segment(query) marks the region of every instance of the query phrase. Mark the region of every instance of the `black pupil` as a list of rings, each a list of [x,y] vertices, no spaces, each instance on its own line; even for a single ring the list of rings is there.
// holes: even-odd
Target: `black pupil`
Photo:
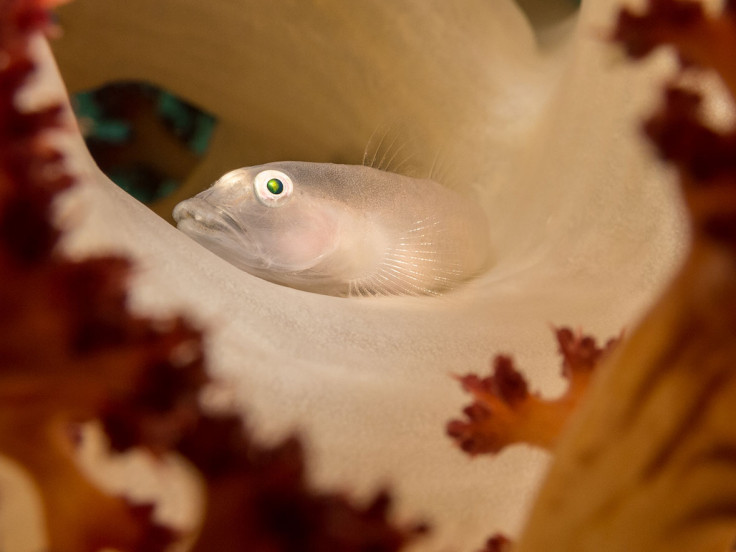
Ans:
[[[278,179],[274,178],[267,181],[267,187],[270,192],[276,195],[282,193],[283,189],[283,183]]]

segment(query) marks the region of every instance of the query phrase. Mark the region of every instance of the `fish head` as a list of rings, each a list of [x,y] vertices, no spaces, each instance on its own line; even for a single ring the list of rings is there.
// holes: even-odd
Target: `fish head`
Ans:
[[[339,240],[340,206],[325,195],[304,170],[299,170],[300,164],[275,163],[237,169],[225,174],[208,189],[177,205],[172,213],[178,228],[196,241],[239,268],[263,277],[265,273],[272,275],[295,273],[308,270],[318,264],[334,251]]]

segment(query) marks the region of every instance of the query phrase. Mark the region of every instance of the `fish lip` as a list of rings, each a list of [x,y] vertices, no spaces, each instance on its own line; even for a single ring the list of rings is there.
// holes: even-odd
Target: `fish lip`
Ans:
[[[241,234],[246,233],[246,229],[242,227],[228,211],[205,200],[199,197],[194,197],[181,202],[175,206],[172,215],[177,224],[180,228],[185,225],[191,226],[212,231],[234,231]]]

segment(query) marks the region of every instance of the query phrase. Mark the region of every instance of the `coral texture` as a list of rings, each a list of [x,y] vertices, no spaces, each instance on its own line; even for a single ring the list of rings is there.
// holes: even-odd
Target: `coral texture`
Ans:
[[[451,446],[440,426],[457,410],[458,395],[446,374],[482,370],[500,343],[515,355],[534,389],[549,397],[560,392],[554,348],[545,344],[547,321],[573,323],[604,337],[631,325],[669,278],[682,248],[682,228],[668,176],[632,136],[645,99],[651,97],[652,74],[609,63],[612,48],[587,30],[608,26],[607,0],[591,1],[559,30],[560,50],[543,50],[516,0],[470,0],[460,3],[418,0],[386,1],[212,0],[206,3],[183,0],[79,0],[58,12],[66,34],[53,45],[64,81],[71,90],[126,78],[151,80],[218,116],[219,126],[196,182],[202,187],[230,169],[276,159],[359,162],[372,131],[393,120],[417,143],[421,164],[434,162],[461,185],[473,186],[490,221],[495,264],[487,273],[440,301],[340,301],[278,287],[238,271],[201,248],[125,194],[94,169],[89,184],[74,190],[69,199],[85,218],[64,240],[78,255],[113,248],[125,250],[138,261],[132,299],[142,312],[174,313],[186,308],[208,326],[207,344],[214,353],[212,371],[227,380],[227,390],[249,416],[254,434],[272,439],[297,429],[308,441],[310,481],[322,489],[352,488],[364,497],[388,483],[399,498],[395,505],[400,520],[422,513],[432,520],[433,532],[417,546],[422,550],[475,549],[494,531],[516,535],[547,463],[545,454],[524,446],[473,463]]]
[[[254,365],[261,361],[261,365],[249,371],[249,388],[261,385],[256,394],[263,405],[265,402],[273,405],[270,411],[263,407],[263,412],[269,413],[260,419],[280,416],[283,419],[292,411],[300,423],[312,423],[309,436],[319,443],[319,429],[316,426],[322,425],[321,452],[331,451],[323,455],[323,472],[337,473],[341,469],[356,479],[371,471],[373,477],[384,465],[390,465],[403,485],[411,479],[410,487],[413,489],[413,504],[422,501],[429,505],[433,501],[425,499],[442,497],[432,505],[436,510],[449,511],[452,493],[463,502],[459,509],[455,499],[454,521],[459,523],[475,515],[491,521],[487,512],[491,510],[482,502],[490,496],[503,498],[495,511],[497,518],[512,510],[513,495],[504,493],[502,488],[509,480],[515,484],[523,483],[518,475],[527,471],[524,466],[512,465],[507,473],[510,477],[481,475],[475,482],[477,485],[469,485],[464,472],[460,472],[464,466],[453,461],[444,462],[444,457],[438,460],[432,455],[433,449],[441,449],[441,433],[432,425],[433,432],[415,431],[436,423],[443,418],[433,416],[434,403],[441,410],[445,405],[433,394],[437,387],[446,393],[444,382],[430,387],[443,378],[432,380],[431,374],[449,365],[448,360],[457,363],[453,367],[469,364],[463,356],[487,355],[486,341],[478,347],[476,341],[485,340],[498,342],[498,333],[508,329],[507,335],[540,323],[546,316],[541,313],[577,310],[588,315],[594,308],[581,306],[591,301],[591,298],[606,306],[596,310],[606,312],[599,320],[613,321],[614,328],[620,327],[620,319],[630,315],[630,308],[620,307],[619,303],[611,297],[622,299],[640,291],[637,283],[650,282],[651,264],[641,271],[647,273],[646,279],[631,278],[618,268],[622,262],[634,263],[631,249],[620,243],[650,242],[656,245],[644,249],[643,257],[656,256],[661,248],[655,238],[661,235],[647,232],[647,225],[642,226],[632,219],[667,220],[666,208],[664,217],[652,208],[651,212],[637,210],[640,205],[660,208],[658,196],[642,198],[633,205],[631,197],[610,192],[614,188],[611,183],[620,183],[622,188],[629,186],[629,180],[621,176],[621,167],[628,167],[628,162],[622,164],[608,142],[597,142],[600,137],[616,136],[618,133],[604,127],[590,124],[585,110],[564,111],[565,125],[554,125],[554,139],[548,140],[541,151],[535,150],[539,157],[544,158],[543,152],[552,152],[536,174],[531,174],[528,181],[542,181],[546,185],[521,189],[522,184],[517,180],[496,176],[494,182],[515,182],[517,185],[507,196],[490,195],[493,201],[500,204],[497,230],[503,236],[514,234],[523,238],[514,242],[518,247],[508,247],[517,255],[524,250],[527,242],[540,241],[545,246],[551,243],[547,240],[548,235],[565,244],[564,250],[550,246],[547,265],[541,263],[551,273],[560,276],[558,281],[553,277],[535,276],[539,274],[539,259],[533,256],[521,259],[534,259],[527,264],[535,266],[536,271],[512,271],[513,278],[498,278],[485,287],[486,296],[465,298],[468,305],[472,302],[474,309],[454,310],[459,303],[450,302],[432,309],[417,306],[416,311],[394,309],[393,304],[365,306],[362,302],[335,313],[331,303],[319,302],[305,294],[278,295],[267,287],[228,275],[227,269],[213,263],[211,272],[205,272],[201,280],[196,279],[196,272],[202,266],[190,261],[184,278],[198,292],[207,287],[226,290],[237,288],[239,293],[208,294],[198,304],[203,307],[214,302],[223,317],[240,323],[238,339],[231,339],[229,355],[221,354],[221,360],[226,357],[239,359],[233,364],[233,372],[239,371],[243,351],[248,352],[255,344],[262,348],[254,355]],[[590,416],[591,434],[598,439],[591,448],[571,449],[568,441],[559,448],[562,467],[553,472],[550,485],[552,490],[545,491],[538,510],[522,545],[536,550],[632,550],[633,549],[657,550],[657,546],[670,552],[671,550],[693,550],[703,546],[703,531],[697,527],[684,531],[687,538],[678,539],[679,533],[673,540],[663,545],[663,537],[676,532],[672,528],[691,528],[690,524],[672,522],[672,509],[676,506],[684,508],[685,514],[693,514],[689,519],[723,524],[717,527],[725,535],[734,522],[729,518],[730,504],[732,504],[726,484],[723,493],[718,495],[720,502],[699,502],[693,499],[702,486],[682,484],[682,473],[689,473],[687,463],[680,460],[692,460],[694,456],[672,452],[679,451],[680,439],[661,439],[662,436],[650,430],[660,428],[667,415],[683,414],[676,407],[686,408],[683,420],[691,420],[693,411],[707,403],[714,392],[714,383],[727,383],[727,377],[710,378],[702,400],[692,401],[688,393],[668,395],[660,403],[649,403],[653,388],[662,393],[670,387],[658,385],[670,381],[662,375],[669,377],[672,373],[689,381],[693,370],[685,370],[696,362],[690,362],[682,370],[663,370],[657,373],[657,377],[643,378],[650,383],[635,389],[610,385],[585,406],[584,415],[578,416],[574,425],[580,426]],[[114,317],[109,318],[107,310],[98,312],[95,306],[88,314],[95,324],[84,323],[87,318],[80,319],[86,337],[81,342],[101,354],[91,346],[96,339],[141,340],[164,355],[155,364],[162,363],[160,375],[150,378],[141,374],[140,380],[145,384],[139,387],[113,379],[113,397],[105,390],[98,389],[92,381],[89,383],[90,393],[102,393],[103,407],[79,400],[81,410],[85,411],[72,419],[63,409],[70,408],[66,399],[61,412],[65,420],[76,421],[99,416],[104,418],[114,446],[120,450],[143,443],[160,455],[174,443],[182,452],[189,452],[194,463],[201,463],[203,466],[211,461],[200,457],[191,451],[200,449],[186,444],[210,421],[200,419],[202,426],[191,416],[192,400],[201,377],[195,331],[175,319],[168,324],[155,324],[151,334],[134,322],[120,324]],[[616,373],[637,374],[647,371],[641,366],[650,361],[653,355],[668,361],[675,359],[682,349],[673,349],[672,344],[683,345],[686,350],[689,338],[717,333],[718,339],[698,341],[691,356],[703,361],[700,365],[707,374],[715,373],[719,353],[726,355],[729,351],[724,347],[734,337],[726,329],[731,322],[723,311],[732,307],[728,300],[719,305],[718,296],[729,297],[729,290],[713,286],[711,276],[720,274],[721,263],[709,263],[709,260],[724,260],[716,254],[697,257],[690,275],[680,280],[686,282],[667,296],[668,316],[675,310],[679,320],[687,320],[687,324],[678,326],[678,331],[670,335],[668,327],[637,338],[636,335],[611,357],[616,357],[615,366],[625,366],[628,370],[618,370]],[[302,527],[304,516],[309,517],[319,514],[318,518],[331,526],[332,515],[327,513],[342,511],[344,503],[337,497],[316,496],[306,486],[300,472],[300,450],[287,442],[282,456],[280,447],[271,452],[279,459],[273,465],[274,472],[260,471],[260,457],[269,456],[269,451],[255,446],[244,435],[237,420],[226,421],[235,436],[232,441],[235,450],[224,454],[235,458],[254,458],[255,465],[246,462],[240,470],[204,472],[212,485],[210,501],[213,507],[203,527],[203,540],[198,544],[204,548],[207,535],[220,534],[217,525],[219,518],[214,509],[223,504],[230,489],[226,482],[231,478],[237,480],[233,487],[239,487],[240,481],[281,480],[280,474],[295,485],[289,491],[282,493],[300,505],[296,512],[290,510],[290,527]],[[39,205],[46,205],[39,216],[33,198],[15,204],[18,209],[7,209],[7,222],[2,226],[9,245],[7,257],[15,262],[23,258],[24,267],[45,263],[48,249],[56,241],[57,231],[50,225],[43,225],[48,221],[48,204],[40,200]],[[107,188],[96,197],[101,201],[91,203],[89,211],[103,213],[102,218],[110,213],[121,218],[127,215],[132,223],[120,230],[120,241],[138,241],[142,257],[154,258],[155,247],[146,251],[145,246],[164,242],[170,265],[177,277],[184,272],[182,269],[191,259],[180,255],[171,244],[180,245],[183,243],[165,232],[166,229],[145,218],[119,195]],[[86,300],[86,292],[113,305],[110,311],[119,312],[119,305],[125,305],[125,294],[119,283],[125,279],[126,265],[110,258],[97,260],[100,275],[90,266],[90,276],[87,279],[93,282],[100,278],[106,282],[108,277],[112,280],[102,285],[108,292],[89,291],[83,286],[68,292],[68,298],[83,295]],[[268,50],[285,56],[284,46],[289,44],[289,36],[297,37],[298,45],[306,51],[309,44],[303,37],[319,37],[318,46],[325,45],[325,52],[373,52],[372,48],[361,48],[347,40],[369,27],[354,25],[345,33],[346,27],[333,24],[332,18],[326,29],[337,29],[341,48],[337,48],[321,33],[285,32],[281,41],[261,41],[269,44]],[[389,548],[397,545],[396,533],[382,526],[386,502],[381,497],[373,506],[358,513],[367,519],[355,522]],[[461,68],[460,73],[469,76],[465,79],[446,79],[446,66],[439,62],[441,57],[427,54],[428,42],[417,41],[425,55],[433,60],[432,67],[437,67],[440,75],[435,79],[400,81],[410,87],[412,91],[430,89],[432,82],[466,82],[475,85],[480,71],[461,72],[469,67],[459,61],[466,58],[453,57],[454,65]],[[188,62],[198,59],[208,61],[206,56],[178,56],[165,66],[177,65],[182,69],[186,81],[203,90],[217,90],[219,105],[236,107],[239,113],[278,113],[278,109],[267,110],[243,109],[238,95],[238,101],[220,101],[225,88],[225,92],[234,91],[235,88],[202,85],[194,77]],[[573,94],[566,95],[568,108],[571,102],[576,106],[593,107],[597,116],[608,111],[600,107],[600,101],[585,102],[596,97],[596,89],[574,87],[589,82],[579,77],[582,73],[595,73],[595,71],[585,71],[585,65],[578,65],[569,73]],[[697,226],[701,242],[729,243],[727,218],[713,228],[712,218],[704,207],[702,224]],[[594,157],[588,164],[595,164],[596,152],[604,159],[605,175],[609,180],[593,178],[586,171],[556,172],[557,167],[564,167],[568,162],[577,168],[581,158]],[[170,535],[149,523],[149,536],[133,535],[129,541],[140,548],[159,546]],[[275,535],[264,534],[262,526],[252,526],[245,521],[241,535],[251,535],[258,543],[269,547],[274,541],[285,547],[290,544]],[[716,441],[717,446],[700,457],[720,461],[718,466],[727,469],[733,448],[728,440]],[[337,118],[349,129],[357,126],[345,115],[345,110],[335,108],[331,95],[313,87],[311,97],[323,98],[329,109],[325,112]],[[434,98],[427,103],[433,110],[438,103],[454,117],[457,116],[457,103],[443,101],[446,97],[423,93],[396,94],[395,98]],[[474,127],[467,126],[472,139],[462,140],[463,149],[475,147],[477,155],[474,159],[485,159],[491,150],[499,151],[482,142]],[[182,384],[181,392],[160,403],[155,390],[171,385],[170,373],[182,373],[186,382]],[[569,135],[566,130],[592,138],[580,141],[571,162],[555,148],[558,144],[564,144]],[[531,207],[530,196],[549,204],[565,204],[573,197],[571,213],[564,210],[558,216],[547,216],[550,213]],[[46,458],[55,467],[72,455],[73,436],[70,438],[62,431],[53,431],[55,442],[60,441],[66,456],[60,460],[50,454]],[[474,100],[460,102],[478,117],[477,107],[488,105],[488,87],[480,87],[479,97],[468,93],[461,98]],[[625,408],[624,397],[638,398],[637,408],[628,409],[629,417],[622,424],[613,424],[613,428],[603,422],[615,418],[617,408]],[[310,542],[329,543],[332,547],[336,541],[353,547],[352,535],[347,539],[329,532],[323,537],[304,530]],[[109,237],[117,230],[114,223],[121,220],[111,216],[96,230],[88,230],[87,234]],[[308,86],[294,85],[276,89],[266,86],[250,88],[278,97],[276,93],[297,91],[301,97]],[[476,48],[473,51],[490,51],[490,48],[479,48],[475,41],[479,35],[468,33],[467,42],[461,40],[436,40],[444,51],[453,43],[465,44],[469,42]],[[294,68],[303,68],[308,75],[313,67],[307,62],[281,68],[288,74],[276,81],[294,83]],[[608,227],[605,212],[616,211],[619,204],[624,204],[620,227]],[[641,459],[638,454],[650,454],[653,446],[659,446],[658,453],[651,456],[657,461],[645,463],[658,469],[640,470]],[[278,348],[268,339],[273,329],[289,329],[290,340],[277,340]],[[344,141],[345,132],[336,132],[329,125],[302,125],[305,128],[323,127],[334,141]],[[708,411],[689,425],[683,424],[685,430],[704,430],[703,420],[711,421]],[[375,448],[376,441],[385,445],[382,447],[386,452],[382,463],[364,452]],[[18,311],[3,309],[3,316],[9,313],[6,326],[22,334],[23,326],[10,317]],[[697,194],[687,195],[691,205],[696,205],[696,198],[706,198],[708,196],[699,192],[716,189],[710,185],[704,187],[699,185]],[[613,279],[628,282],[617,289],[618,294],[611,292],[606,295],[605,284]],[[489,32],[487,25],[493,18],[477,19],[482,23],[483,36],[503,37],[503,32]],[[24,278],[27,283],[34,283],[30,269],[18,275],[11,290],[20,288],[19,281]],[[365,66],[349,56],[342,66],[355,67],[362,78]],[[645,504],[648,508],[645,516],[640,511],[633,512],[619,505]],[[424,24],[404,24],[405,29],[417,28],[430,38],[438,36],[429,32]],[[602,423],[600,417],[590,415],[595,406],[614,410],[613,415],[607,409]],[[677,455],[680,471],[660,469],[668,466],[666,461]],[[320,140],[305,139],[297,133],[291,138],[300,144],[319,144]],[[575,120],[585,120],[585,125],[594,129],[587,135],[575,127]],[[722,194],[717,206],[727,212],[729,194]],[[63,384],[44,394],[39,405],[64,388]],[[269,34],[275,26],[262,24],[262,19],[253,17],[248,13],[248,21],[257,21]],[[142,9],[158,9],[164,2],[142,2]],[[186,4],[190,6],[206,6],[208,12],[216,12],[210,4],[179,2],[179,8]],[[231,80],[233,75],[251,74],[245,71],[217,71]],[[33,345],[49,336],[42,331],[33,332]],[[697,302],[691,293],[694,281],[707,283],[698,288]],[[480,163],[464,162],[463,167],[481,172]],[[705,472],[720,482],[731,481],[717,472]],[[563,190],[547,185],[551,180],[567,183]],[[545,305],[546,309],[523,309],[521,305],[535,302],[535,306]],[[291,95],[286,97],[296,111],[303,108]],[[521,113],[506,117],[506,120],[517,120],[528,123]],[[577,199],[588,194],[596,200],[588,203],[578,203]],[[670,508],[661,508],[661,519],[650,515],[660,504]],[[488,543],[489,547],[508,546],[498,538]],[[725,541],[720,533],[712,538],[715,545],[722,545]],[[163,33],[167,42],[175,43],[176,33]],[[516,293],[527,301],[515,303],[508,298]],[[404,37],[404,32],[382,33],[382,41],[386,36]],[[650,416],[642,422],[631,426],[629,418],[640,422],[642,412]],[[437,132],[445,133],[447,125],[436,124],[432,126]],[[54,293],[62,302],[70,303],[78,299],[65,299],[67,295]],[[491,65],[485,55],[478,57],[483,68]],[[251,511],[254,503],[244,501],[242,512]],[[242,40],[250,33],[242,33],[241,21],[235,26]],[[117,68],[122,65],[105,58],[105,66]],[[649,541],[642,543],[642,535],[653,535],[655,547]],[[731,420],[729,408],[723,408],[722,420]],[[398,59],[396,48],[388,48],[390,59]],[[187,10],[171,9],[172,20]],[[586,240],[587,235],[601,235],[610,239]],[[202,253],[187,249],[183,244],[179,250],[190,251],[198,260]],[[283,404],[292,401],[299,404],[293,409],[284,409]],[[321,75],[320,82],[334,83],[330,75]],[[489,88],[505,90],[509,80],[499,79],[505,86],[493,86]],[[284,369],[282,360],[290,355],[293,362]],[[441,29],[449,28],[442,14],[435,16],[444,26]],[[150,512],[144,508],[132,513],[146,517]],[[397,14],[391,12],[385,20],[388,27]],[[354,78],[357,87],[364,87],[366,79]],[[58,311],[46,309],[43,305],[37,309],[47,315]],[[382,367],[396,365],[398,369],[389,374]],[[362,427],[366,435],[358,435],[362,441],[356,438],[356,427]],[[17,416],[18,412],[7,409],[3,417]],[[143,412],[133,411],[127,405],[143,406]],[[249,52],[260,51],[248,43],[243,47]],[[600,65],[600,59],[594,57],[589,69]],[[576,58],[583,59],[592,48],[586,48]],[[7,297],[7,301],[17,300],[19,305],[21,294]],[[519,65],[517,57],[509,56],[510,65]],[[617,110],[611,117],[617,121],[624,120]],[[100,319],[103,332],[98,337],[96,324]],[[694,512],[685,508],[688,504],[702,507]],[[26,225],[30,233],[18,233],[16,230]],[[239,69],[244,59],[232,56]],[[117,4],[123,11],[131,11],[128,4]],[[420,13],[432,13],[421,2]],[[317,118],[324,116],[325,111],[312,110]],[[58,540],[54,542],[54,549],[65,550]],[[13,390],[9,380],[3,386],[9,393]],[[730,270],[725,270],[724,279],[734,278]],[[465,90],[465,87],[449,86],[454,95],[458,89]],[[577,520],[589,521],[593,517],[592,523],[576,525]],[[356,382],[354,387],[332,383]],[[313,18],[291,18],[296,21],[313,21]],[[383,71],[393,77],[402,71]],[[22,438],[9,439],[10,443],[22,443]],[[605,274],[599,281],[589,274]],[[484,3],[483,5],[502,6],[502,2]],[[274,124],[270,116],[265,127],[268,129]],[[31,121],[25,118],[23,123],[15,126],[22,128]],[[273,389],[278,389],[278,400],[273,400]],[[13,418],[13,427],[20,427],[18,418]],[[29,216],[20,217],[21,205]],[[163,284],[158,289],[160,295],[166,295]],[[395,399],[387,409],[387,396]],[[343,456],[335,453],[349,451],[351,446],[353,455],[347,453]],[[254,499],[261,500],[260,491],[254,492]],[[676,9],[679,5],[668,3],[662,5]],[[49,427],[42,421],[32,427]],[[678,500],[672,500],[673,488],[678,494]],[[127,29],[124,26],[117,30],[125,36]],[[8,190],[18,181],[9,179]],[[54,283],[65,286],[61,279],[54,278]],[[314,386],[299,385],[308,379]],[[79,549],[77,540],[68,549]],[[26,349],[35,354],[42,354],[29,346]],[[524,160],[534,156],[525,150]],[[646,494],[655,486],[659,493]],[[700,443],[689,441],[697,451]],[[162,280],[168,283],[175,280],[171,276]],[[148,359],[149,349],[140,351]],[[504,128],[504,125],[486,125],[494,128]],[[317,350],[317,362],[310,355]],[[597,473],[595,469],[602,465],[606,468]],[[125,504],[115,501],[124,512]],[[262,6],[274,6],[277,2],[261,4]],[[629,82],[625,83],[627,92],[632,88]],[[478,311],[487,311],[486,316],[479,316]],[[278,374],[273,380],[264,375]],[[309,56],[322,62],[322,56]],[[431,440],[435,433],[439,434],[436,442]],[[516,35],[512,41],[515,46],[519,41]],[[214,80],[207,74],[207,85]],[[189,43],[194,43],[188,35],[184,39]],[[376,351],[380,350],[380,358],[376,362]],[[565,473],[572,473],[573,477],[565,479]],[[245,44],[244,40],[232,41],[232,43]],[[335,344],[350,344],[339,349]],[[379,528],[369,529],[375,521]],[[609,86],[603,85],[608,98]],[[521,221],[512,226],[510,219]],[[217,36],[227,36],[223,33],[209,33]],[[288,21],[278,22],[285,25],[294,24]],[[462,456],[458,454],[447,454],[453,458]],[[345,80],[341,73],[334,78]],[[412,40],[406,40],[403,45],[407,47]],[[198,53],[203,44],[196,43]],[[590,208],[602,204],[607,208]],[[586,470],[596,472],[592,478]],[[298,3],[300,6],[313,6],[307,3]],[[174,343],[180,345],[171,349],[168,347]],[[7,399],[9,405],[17,396]],[[280,511],[280,505],[269,511]],[[464,34],[466,27],[457,26]],[[365,419],[371,419],[371,424],[364,424]],[[73,473],[60,473],[73,478]],[[640,182],[629,187],[644,186]],[[612,310],[619,314],[607,316]],[[715,360],[705,354],[712,352]],[[370,368],[380,367],[380,370],[369,371]],[[49,446],[45,440],[38,445]],[[470,530],[463,532],[473,538]],[[402,9],[413,14],[403,4]],[[116,49],[128,53],[134,50]],[[704,271],[703,268],[709,266],[713,270]],[[243,350],[231,344],[243,345]],[[635,499],[625,493],[630,490]],[[467,501],[472,501],[472,513]],[[711,435],[708,431],[701,431],[706,436]],[[50,530],[52,536],[62,537]],[[513,261],[504,265],[507,270]],[[672,477],[662,477],[662,474],[671,474]],[[435,123],[441,119],[427,119]],[[165,286],[168,293],[173,286]],[[253,315],[249,319],[243,311]],[[259,331],[265,326],[269,332]],[[63,353],[71,349],[61,347]],[[565,465],[565,459],[574,459]],[[55,119],[52,111],[48,118]],[[629,219],[625,215],[635,212]],[[107,331],[112,328],[111,339]],[[621,543],[621,539],[634,539]],[[98,182],[103,189],[103,179]],[[113,270],[105,267],[119,266]],[[587,296],[580,289],[587,289]],[[622,485],[626,492],[619,492]],[[545,87],[533,87],[536,91]],[[571,271],[559,270],[571,267]],[[575,276],[583,274],[583,280]],[[709,438],[708,443],[713,444],[714,440]],[[510,397],[516,396],[505,390]],[[572,465],[575,469],[564,470]],[[237,140],[228,141],[237,145]],[[670,405],[670,410],[661,406]],[[25,19],[33,21],[35,16]],[[439,316],[428,316],[428,312]],[[69,425],[61,421],[66,429]],[[107,22],[100,18],[100,24]],[[576,175],[582,174],[576,182]],[[58,312],[65,312],[60,306]],[[282,380],[276,378],[285,374]],[[193,428],[190,434],[186,428]],[[411,115],[412,109],[405,110]],[[488,178],[487,170],[483,178]],[[159,374],[155,369],[151,374]],[[475,492],[467,492],[468,487]],[[508,259],[515,260],[512,254]],[[678,364],[673,360],[672,367]],[[488,484],[481,488],[480,483]],[[590,149],[584,147],[591,143]],[[34,219],[42,224],[36,225]],[[348,377],[358,374],[357,378]],[[245,288],[235,286],[243,284]],[[443,318],[438,324],[437,318]],[[465,482],[464,488],[459,482]],[[640,217],[645,212],[647,217]],[[388,318],[392,323],[386,324]],[[55,357],[53,363],[59,362]]]
[[[663,107],[644,124],[644,131],[657,147],[662,158],[676,167],[693,228],[693,241],[687,262],[664,296],[601,371],[597,384],[572,422],[573,427],[558,448],[555,461],[518,546],[519,552],[543,549],[550,551],[633,550],[680,552],[729,549],[734,539],[736,492],[734,485],[736,433],[732,422],[736,388],[733,366],[736,358],[736,241],[736,172],[733,128],[718,130],[710,127],[701,113],[702,94],[677,83],[666,88]],[[713,70],[736,100],[732,44],[736,38],[734,2],[726,2],[721,12],[711,15],[694,1],[650,0],[642,13],[622,10],[614,36],[634,59],[663,46],[673,47],[682,62],[681,72]]]
[[[83,475],[74,456],[81,424],[99,419],[116,451],[138,447],[158,456],[177,450],[201,470],[209,485],[209,505],[196,550],[299,550],[307,542],[310,550],[339,551],[395,551],[425,527],[394,528],[387,520],[389,497],[382,493],[366,508],[357,508],[343,496],[312,493],[303,476],[304,466],[299,441],[291,440],[270,450],[250,442],[238,417],[211,417],[202,412],[197,396],[207,381],[201,333],[182,318],[159,320],[133,315],[128,308],[128,279],[132,267],[125,258],[109,256],[70,261],[56,250],[61,233],[53,222],[52,200],[75,182],[64,164],[64,153],[52,145],[48,132],[63,129],[63,106],[56,105],[30,112],[18,111],[16,97],[35,69],[29,49],[33,34],[50,28],[49,3],[38,0],[6,0],[0,4],[0,46],[4,60],[0,74],[0,281],[0,453],[20,463],[33,477],[43,501],[49,549],[58,552],[91,552],[107,548],[125,551],[151,552],[164,550],[179,535],[153,521],[153,505],[131,505],[125,498],[108,495]]]

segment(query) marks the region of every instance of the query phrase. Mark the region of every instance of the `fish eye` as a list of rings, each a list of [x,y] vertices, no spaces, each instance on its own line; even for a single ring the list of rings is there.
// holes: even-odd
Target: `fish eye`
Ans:
[[[267,189],[274,195],[278,195],[282,193],[284,188],[282,181],[276,178],[271,178],[266,184]]]
[[[275,207],[283,204],[291,194],[293,190],[293,184],[289,176],[280,171],[274,170],[265,170],[256,175],[254,181],[254,188],[255,194],[260,202],[269,207]]]

